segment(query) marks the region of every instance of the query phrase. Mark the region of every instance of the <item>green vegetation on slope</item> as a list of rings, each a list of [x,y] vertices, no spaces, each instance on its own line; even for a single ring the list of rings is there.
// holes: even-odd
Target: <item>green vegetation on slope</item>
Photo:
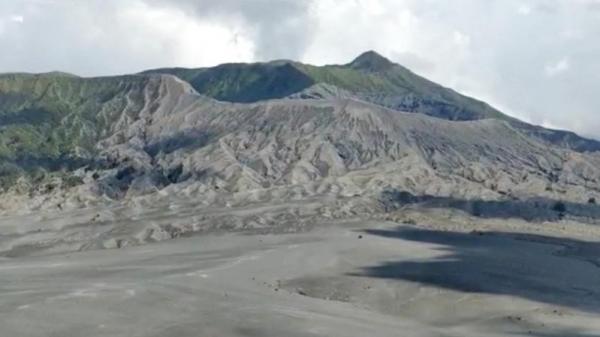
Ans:
[[[143,101],[143,90],[147,84],[146,76],[128,76],[86,79],[59,73],[39,74],[8,74],[0,75],[0,178],[11,180],[22,173],[34,174],[40,171],[69,170],[95,162],[96,141],[107,136],[110,127],[125,109],[139,110]]]
[[[276,61],[267,63],[245,64],[227,64],[211,68],[189,69],[180,68],[151,70],[146,73],[165,73],[175,75],[188,82],[200,93],[219,100],[235,102],[253,102],[266,99],[283,98],[302,91],[316,84],[322,83],[332,85],[345,90],[364,100],[398,110],[423,113],[441,118],[453,120],[472,120],[486,118],[512,119],[484,103],[462,95],[419,76],[407,69],[388,60],[374,52],[366,52],[349,64],[343,65],[314,66],[288,61]]]
[[[353,67],[354,62],[349,65],[343,66],[330,66],[318,67],[307,65],[297,65],[318,83],[327,83],[347,90],[361,98],[376,104],[399,110],[413,112],[420,112],[436,117],[453,120],[473,120],[487,118],[493,118],[510,120],[510,118],[484,103],[468,97],[461,95],[450,89],[440,86],[413,73],[409,70],[399,65],[393,65],[384,71],[376,71]]]
[[[314,84],[313,80],[290,62],[277,62],[250,64],[226,64],[211,68],[189,69],[179,68],[151,71],[147,73],[162,73],[174,75],[190,83],[197,92],[222,101],[241,102],[246,103],[268,99],[285,97],[300,91]]]

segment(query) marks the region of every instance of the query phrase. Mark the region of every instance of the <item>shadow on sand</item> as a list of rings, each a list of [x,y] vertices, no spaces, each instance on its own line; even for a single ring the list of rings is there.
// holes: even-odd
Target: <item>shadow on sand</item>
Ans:
[[[525,199],[485,200],[475,199],[471,200],[427,195],[421,195],[417,196],[405,191],[395,190],[387,190],[382,193],[380,200],[387,212],[407,205],[416,204],[425,208],[450,208],[463,211],[473,216],[484,218],[500,218],[504,219],[517,218],[533,222],[556,221],[566,217],[584,218],[591,221],[600,220],[600,206],[591,198],[589,203],[577,203],[543,198]]]
[[[428,259],[418,260],[403,259],[384,262],[378,265],[366,267],[353,275],[418,282],[427,285],[471,293],[483,293],[516,296],[525,299],[574,308],[590,312],[600,312],[600,243],[550,237],[539,235],[514,233],[482,232],[465,233],[418,229],[410,227],[401,227],[393,230],[367,229],[364,233],[387,238],[426,243],[435,250],[436,256]]]
[[[518,336],[541,337],[600,337],[600,334],[595,333],[591,334],[584,332],[581,330],[574,331],[572,330],[567,331],[563,330],[555,333],[547,333],[533,332],[527,333],[515,334],[512,336]]]

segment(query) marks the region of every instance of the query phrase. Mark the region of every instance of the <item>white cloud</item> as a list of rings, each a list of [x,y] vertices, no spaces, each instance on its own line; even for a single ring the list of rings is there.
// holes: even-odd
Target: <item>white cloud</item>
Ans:
[[[521,15],[527,16],[532,13],[532,9],[530,5],[526,4],[520,4],[517,9],[517,13]]]
[[[580,30],[573,29],[567,28],[559,33],[559,35],[562,39],[571,40],[580,40],[584,38],[584,33]]]
[[[239,21],[230,19],[226,22],[220,21],[197,21],[194,16],[187,15],[183,10],[164,7],[152,7],[141,1],[121,10],[117,15],[118,22],[126,22],[134,34],[130,39],[130,47],[135,49],[142,53],[151,45],[159,54],[163,48],[169,48],[172,54],[174,63],[180,66],[191,67],[216,65],[225,62],[233,62],[241,60],[252,60],[254,53],[254,43],[244,33],[246,27]]]
[[[196,20],[202,22],[209,21],[228,22],[233,19],[243,24],[244,28],[243,32],[252,39],[256,47],[254,57],[259,60],[278,59],[284,58],[299,59],[302,55],[310,41],[317,26],[318,22],[313,21],[310,10],[312,2],[320,0],[141,0],[153,6],[181,9],[194,16]],[[375,6],[371,5],[372,10],[378,10]],[[369,0],[370,3],[378,0]]]
[[[551,77],[557,76],[558,75],[570,69],[570,63],[568,59],[567,58],[563,58],[558,61],[553,63],[547,64],[544,69],[546,76]]]
[[[141,0],[120,1],[112,0],[78,2],[64,0],[60,1],[26,1],[7,8],[24,14],[9,19],[13,21],[28,20],[26,25],[3,25],[3,36],[0,40],[0,48],[12,52],[0,54],[0,71],[19,71],[42,72],[57,70],[67,71],[82,75],[104,75],[136,72],[150,68],[169,66],[212,66],[223,62],[250,61],[255,57],[255,41],[246,34],[252,31],[242,20],[233,16],[219,20],[198,20],[194,14],[179,7],[151,5]],[[0,3],[1,11],[6,4]]]
[[[19,23],[23,23],[24,21],[24,16],[20,15],[12,15],[10,18],[11,21],[14,22]]]
[[[456,44],[460,46],[469,46],[469,45],[471,41],[470,37],[467,35],[458,31],[454,31],[453,34],[453,39]]]
[[[364,51],[374,49],[385,55],[409,51],[420,23],[413,13],[407,8],[401,5],[402,1],[395,3],[385,0],[375,1],[320,0],[314,2],[311,9],[315,20],[318,24],[318,28],[314,35],[310,44],[304,54],[303,61],[319,64],[347,62],[353,57]],[[388,11],[380,11],[381,7],[385,7]]]

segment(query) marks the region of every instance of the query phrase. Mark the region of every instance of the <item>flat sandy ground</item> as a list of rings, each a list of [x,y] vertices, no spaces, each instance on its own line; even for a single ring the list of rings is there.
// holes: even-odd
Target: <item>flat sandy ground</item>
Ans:
[[[222,234],[180,239],[138,247],[37,257],[7,258],[0,260],[0,337],[180,336],[557,336],[600,336],[600,243],[513,233],[465,233],[430,230],[384,222],[363,223],[353,222],[322,227],[306,233],[273,235]]]

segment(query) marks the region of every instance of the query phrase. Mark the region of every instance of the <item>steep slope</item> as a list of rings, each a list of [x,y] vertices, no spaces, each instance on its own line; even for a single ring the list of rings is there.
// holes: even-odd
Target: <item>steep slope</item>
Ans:
[[[471,197],[512,195],[518,197],[546,195],[556,197],[570,194],[569,198],[575,197],[576,192],[569,192],[569,185],[594,187],[599,176],[597,156],[583,155],[548,146],[526,135],[506,121],[490,120],[459,122],[447,121],[415,114],[403,113],[350,99],[332,100],[278,100],[249,105],[224,103],[203,99],[194,100],[190,97],[178,99],[177,108],[156,111],[146,132],[149,148],[161,148],[152,159],[166,172],[178,172],[175,181],[200,180],[211,186],[231,192],[246,190],[305,184],[326,179],[348,178],[355,190],[369,193],[388,188],[398,188],[437,195],[458,195]],[[188,139],[196,139],[199,143],[190,143]],[[183,108],[183,102],[191,104]]]
[[[267,63],[245,64],[227,64],[212,68],[190,69],[179,68],[150,70],[144,73],[162,73],[175,75],[187,81],[200,93],[221,100],[232,102],[254,102],[262,100],[282,98],[290,96],[296,98],[317,98],[350,97],[400,111],[420,113],[443,119],[462,121],[492,118],[508,121],[521,130],[547,143],[580,151],[600,151],[600,142],[579,137],[574,133],[556,130],[551,130],[521,122],[504,114],[485,103],[458,93],[419,76],[402,66],[394,63],[373,51],[365,52],[347,65],[313,66],[290,61],[276,61]]]

